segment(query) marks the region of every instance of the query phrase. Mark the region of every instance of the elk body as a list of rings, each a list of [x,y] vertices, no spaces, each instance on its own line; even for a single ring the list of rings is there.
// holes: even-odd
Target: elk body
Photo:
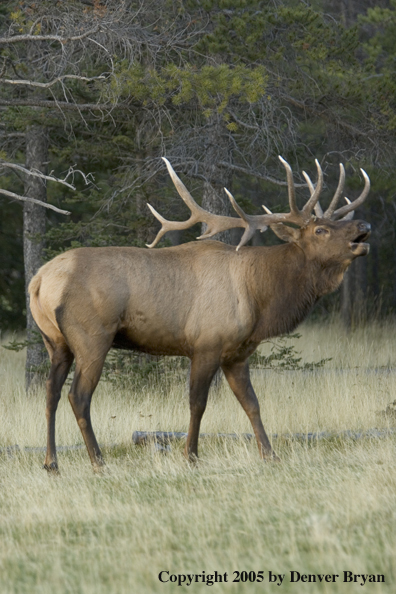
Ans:
[[[370,247],[364,242],[370,232],[370,225],[362,221],[352,221],[353,211],[368,196],[369,180],[365,173],[365,188],[358,199],[336,210],[336,204],[343,190],[344,174],[341,166],[340,183],[328,210],[323,214],[318,201],[322,185],[322,174],[318,164],[319,179],[315,189],[306,175],[311,197],[301,211],[296,206],[291,168],[283,160],[288,176],[290,212],[286,214],[266,214],[254,217],[247,216],[229,196],[240,218],[212,215],[198,207],[167,161],[168,169],[179,193],[191,209],[191,218],[184,223],[167,221],[152,209],[163,225],[153,246],[168,229],[186,228],[200,220],[207,224],[206,238],[226,228],[241,227],[246,231],[237,249],[216,241],[208,241],[152,250],[130,247],[82,248],[68,251],[44,265],[33,279],[29,287],[32,312],[52,361],[47,386],[47,450],[45,465],[46,470],[58,471],[55,438],[55,416],[63,385],[74,359],[76,366],[69,398],[94,468],[104,464],[92,427],[90,413],[91,397],[100,378],[106,355],[111,347],[134,349],[156,355],[181,355],[191,358],[190,389],[190,423],[184,454],[191,460],[198,455],[198,436],[211,382],[220,366],[230,386],[251,421],[262,459],[277,459],[261,421],[258,401],[249,378],[248,358],[263,340],[291,331],[305,318],[319,297],[337,289],[347,268],[356,257],[366,255]],[[256,228],[263,230],[269,225],[287,243],[271,247],[244,247]],[[289,221],[298,227],[287,226]]]

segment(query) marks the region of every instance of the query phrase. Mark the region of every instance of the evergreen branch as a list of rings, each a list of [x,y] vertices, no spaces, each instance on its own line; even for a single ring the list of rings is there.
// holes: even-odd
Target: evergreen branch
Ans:
[[[312,115],[319,117],[332,118],[332,123],[336,122],[339,127],[344,129],[357,136],[363,136],[369,139],[372,144],[375,144],[374,140],[373,140],[368,133],[361,130],[350,124],[339,119],[335,119],[334,114],[330,113],[325,109],[320,110],[308,105],[305,103],[287,95],[282,95],[288,102]]]

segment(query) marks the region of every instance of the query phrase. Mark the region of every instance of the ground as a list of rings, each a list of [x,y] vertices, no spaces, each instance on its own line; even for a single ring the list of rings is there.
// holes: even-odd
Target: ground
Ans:
[[[25,449],[45,445],[45,398],[43,389],[27,398],[24,393],[23,355],[1,349],[0,356],[0,447],[18,444],[21,452],[9,456],[4,450],[0,457],[0,591],[10,593],[90,593],[173,592],[182,588],[206,592],[207,575],[227,575],[227,581],[213,585],[220,592],[242,592],[279,591],[276,582],[269,582],[270,576],[285,574],[282,592],[361,592],[361,581],[343,583],[343,571],[361,575],[384,575],[386,584],[365,582],[364,592],[392,591],[396,578],[396,481],[395,436],[357,440],[332,438],[314,443],[273,439],[273,444],[283,463],[262,463],[254,441],[208,438],[200,441],[201,462],[192,468],[182,456],[182,444],[173,444],[171,453],[160,454],[151,446],[132,446],[133,430],[187,430],[188,410],[184,382],[162,377],[136,390],[101,382],[93,398],[93,423],[108,465],[103,475],[94,475],[84,448],[59,452],[60,477],[50,477],[41,469],[44,453]],[[347,334],[335,323],[328,326],[305,325],[296,344],[306,362],[332,356],[324,368],[315,372],[255,372],[252,379],[261,403],[264,425],[270,434],[393,428],[394,418],[380,414],[396,397],[396,381],[393,371],[396,361],[393,323],[374,324]],[[252,431],[241,408],[225,385],[211,394],[201,430],[206,433],[242,433]],[[57,443],[64,446],[83,443],[64,390],[57,420]],[[340,575],[334,582],[290,583],[291,573]],[[160,571],[163,580],[174,576],[200,575],[190,586],[159,580]]]

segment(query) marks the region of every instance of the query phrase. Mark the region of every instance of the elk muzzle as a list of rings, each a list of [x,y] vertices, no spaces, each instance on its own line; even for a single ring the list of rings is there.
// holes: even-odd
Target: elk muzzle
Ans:
[[[358,223],[356,237],[351,241],[349,245],[351,250],[355,256],[363,256],[368,254],[370,248],[369,244],[364,242],[370,237],[371,231],[371,225],[363,221]]]

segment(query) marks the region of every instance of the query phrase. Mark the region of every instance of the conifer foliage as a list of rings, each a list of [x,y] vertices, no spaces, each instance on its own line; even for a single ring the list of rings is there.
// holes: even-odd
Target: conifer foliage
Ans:
[[[273,210],[284,208],[287,187],[277,157],[281,153],[298,173],[304,169],[313,174],[313,159],[320,158],[328,187],[335,187],[340,160],[348,166],[348,194],[351,199],[361,186],[359,167],[367,169],[374,186],[362,216],[373,223],[372,256],[364,270],[352,272],[349,298],[362,293],[364,302],[381,303],[385,312],[396,306],[395,262],[394,173],[396,10],[395,2],[363,2],[340,17],[338,2],[317,0],[310,5],[292,0],[268,2],[253,0],[188,0],[179,3],[166,0],[67,0],[63,2],[11,0],[0,5],[0,203],[1,207],[0,326],[2,331],[24,328],[22,233],[21,203],[29,176],[41,174],[48,204],[72,215],[46,210],[47,229],[42,261],[63,250],[82,245],[143,245],[152,241],[157,229],[145,203],[150,202],[169,219],[185,219],[187,214],[169,182],[161,157],[166,155],[197,198],[216,212],[227,212],[228,204],[221,187],[228,185],[246,212],[259,213],[263,202]],[[26,134],[33,127],[45,130],[49,148],[45,171],[31,171],[26,163]],[[192,230],[164,241],[189,241],[200,233]],[[299,196],[306,198],[305,180],[296,178]],[[252,241],[276,241],[268,232]],[[238,238],[231,235],[225,239],[234,243]]]

